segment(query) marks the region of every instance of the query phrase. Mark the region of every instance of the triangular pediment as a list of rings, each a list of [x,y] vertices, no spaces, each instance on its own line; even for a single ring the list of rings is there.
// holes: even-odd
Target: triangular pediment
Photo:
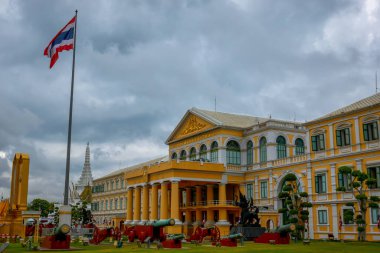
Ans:
[[[166,142],[167,143],[182,139],[196,134],[201,133],[216,127],[216,124],[215,124],[195,113],[190,110],[189,110],[182,119],[174,130],[169,137]]]

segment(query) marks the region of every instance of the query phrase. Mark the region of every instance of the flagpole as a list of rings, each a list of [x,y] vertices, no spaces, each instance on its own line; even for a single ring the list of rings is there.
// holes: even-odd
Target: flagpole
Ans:
[[[64,200],[64,205],[68,205],[68,198],[69,184],[70,164],[70,160],[71,140],[72,116],[73,98],[74,86],[75,60],[76,42],[77,22],[77,15],[78,11],[76,9],[75,14],[75,18],[74,39],[73,57],[72,66],[72,72],[71,87],[70,106],[69,115],[68,134],[67,149],[66,170],[65,179]]]

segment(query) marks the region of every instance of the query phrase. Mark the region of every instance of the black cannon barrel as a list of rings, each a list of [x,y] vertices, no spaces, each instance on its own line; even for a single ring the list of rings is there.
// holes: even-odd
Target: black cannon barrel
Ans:
[[[60,226],[55,228],[54,233],[54,235],[64,235],[69,233],[71,229],[69,225],[65,224],[64,224]]]
[[[160,227],[171,226],[175,225],[175,220],[173,219],[162,219],[164,220],[159,220],[152,223],[151,225],[154,227]]]
[[[181,240],[185,238],[185,235],[183,234],[174,234],[176,235],[172,235],[168,236],[168,239],[175,240]]]
[[[283,232],[287,232],[294,231],[296,227],[295,228],[295,224],[291,223],[291,224],[282,225],[282,226],[276,228],[275,232],[279,232],[279,233]]]

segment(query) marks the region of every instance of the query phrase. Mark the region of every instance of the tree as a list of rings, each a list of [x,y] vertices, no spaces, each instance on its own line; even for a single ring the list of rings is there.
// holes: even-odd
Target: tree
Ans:
[[[30,204],[29,203],[28,210],[41,211],[41,217],[47,217],[50,212],[54,211],[54,204],[47,201],[47,200],[36,198],[38,199],[34,199]]]
[[[296,176],[293,174],[289,174],[284,177],[285,184],[282,190],[279,194],[279,198],[284,200],[284,207],[278,210],[279,213],[283,213],[287,215],[289,219],[287,223],[292,223],[296,225],[295,236],[300,239],[304,239],[305,225],[307,222],[308,224],[309,214],[308,208],[312,207],[312,204],[308,200],[308,194],[305,192],[301,192],[300,189],[299,183]]]
[[[343,166],[339,168],[339,172],[346,177],[352,177],[351,182],[349,185],[349,189],[343,186],[340,186],[335,190],[344,192],[349,191],[355,196],[359,213],[356,217],[354,216],[356,211],[354,203],[347,203],[346,206],[352,207],[354,211],[349,212],[345,212],[344,216],[344,220],[352,220],[358,225],[357,229],[358,233],[358,241],[366,241],[366,227],[367,221],[366,214],[368,208],[378,208],[379,204],[380,198],[376,196],[367,196],[369,189],[376,185],[376,179],[369,178],[367,174],[358,170],[352,170],[352,168],[347,166]]]
[[[79,203],[75,204],[77,205],[72,206],[72,214],[71,212],[72,218],[72,225],[79,224],[84,225],[89,223],[92,222],[93,218],[92,215],[91,210],[87,210],[87,203],[83,201],[81,207]]]

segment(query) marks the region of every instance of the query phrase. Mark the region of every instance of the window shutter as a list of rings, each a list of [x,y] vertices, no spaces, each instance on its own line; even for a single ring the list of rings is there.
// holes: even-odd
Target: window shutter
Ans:
[[[347,128],[345,130],[345,143],[346,145],[350,145],[351,144],[350,139],[350,130],[351,129]]]
[[[319,187],[319,176],[317,176],[319,175],[315,176],[315,192],[318,193],[320,192]]]
[[[319,135],[320,139],[320,150],[324,150],[325,148],[324,135],[322,134]]]
[[[312,136],[312,151],[317,151],[317,137],[316,136]]]
[[[378,139],[378,129],[377,122],[374,122],[373,125],[373,139],[376,140]]]
[[[342,130],[336,130],[336,136],[337,146],[342,146],[341,131]]]
[[[326,193],[326,175],[325,174],[321,176],[322,185],[321,189],[322,187],[321,191],[322,193]]]
[[[363,128],[364,140],[367,141],[369,140],[368,129],[368,124],[363,124]]]
[[[343,178],[343,174],[341,173],[339,173],[338,176],[338,186],[340,187],[344,186]]]

